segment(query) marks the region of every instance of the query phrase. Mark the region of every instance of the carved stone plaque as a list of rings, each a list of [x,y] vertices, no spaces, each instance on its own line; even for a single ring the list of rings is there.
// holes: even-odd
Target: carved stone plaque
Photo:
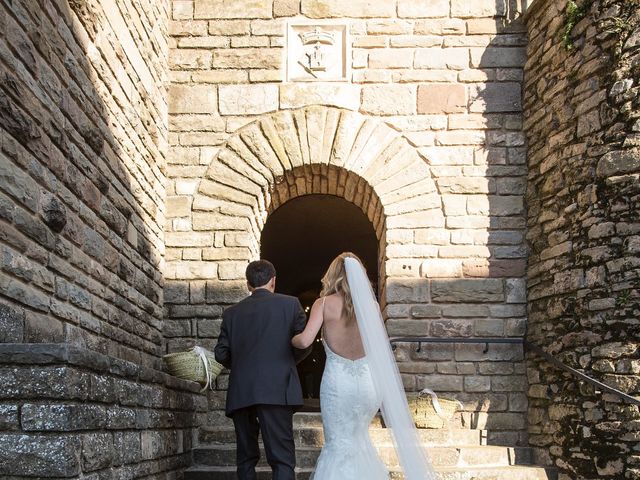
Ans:
[[[288,23],[287,42],[287,81],[348,81],[348,31],[346,23],[332,22],[293,22]]]

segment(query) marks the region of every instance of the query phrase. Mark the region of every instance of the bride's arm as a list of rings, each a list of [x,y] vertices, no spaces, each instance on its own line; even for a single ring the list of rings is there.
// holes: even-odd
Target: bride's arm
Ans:
[[[291,341],[292,345],[296,348],[300,349],[304,349],[310,346],[314,341],[323,323],[322,299],[317,299],[314,303],[312,307],[309,319],[305,328],[302,332],[294,336]]]

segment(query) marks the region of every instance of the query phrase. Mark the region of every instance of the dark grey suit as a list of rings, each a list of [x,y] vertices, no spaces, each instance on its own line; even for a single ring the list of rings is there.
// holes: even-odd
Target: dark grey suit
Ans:
[[[258,429],[262,431],[268,463],[272,466],[274,480],[294,480],[295,456],[292,425],[293,412],[303,405],[302,391],[296,368],[296,361],[301,360],[308,351],[295,350],[291,345],[291,338],[305,328],[306,317],[298,298],[272,293],[264,289],[257,289],[251,295],[225,311],[220,334],[215,351],[216,360],[231,370],[226,403],[226,414],[233,419],[236,431],[238,475],[241,480],[252,480],[256,479],[255,466],[259,460]]]

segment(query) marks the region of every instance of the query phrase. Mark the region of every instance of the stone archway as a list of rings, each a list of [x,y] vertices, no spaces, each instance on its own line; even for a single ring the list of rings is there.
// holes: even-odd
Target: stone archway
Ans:
[[[278,292],[299,297],[303,306],[311,307],[321,289],[321,279],[330,263],[337,255],[345,251],[350,251],[359,256],[366,268],[375,287],[378,281],[379,255],[380,242],[376,235],[371,222],[358,206],[341,197],[328,194],[312,194],[297,197],[288,201],[270,214],[261,234],[261,257],[269,260],[275,265],[278,276]]]
[[[394,259],[421,255],[421,246],[415,246],[411,229],[443,228],[444,224],[441,201],[427,163],[402,135],[384,123],[344,109],[320,106],[313,106],[295,110],[278,112],[264,117],[240,129],[231,136],[212,161],[200,183],[192,204],[192,227],[195,232],[212,232],[215,245],[201,258],[219,262],[218,275],[220,280],[242,280],[246,262],[259,256],[261,231],[269,214],[285,202],[300,195],[325,193],[342,197],[360,207],[373,225],[380,243],[380,294],[383,301],[387,274]],[[387,245],[387,238],[400,238],[404,240],[393,245]]]

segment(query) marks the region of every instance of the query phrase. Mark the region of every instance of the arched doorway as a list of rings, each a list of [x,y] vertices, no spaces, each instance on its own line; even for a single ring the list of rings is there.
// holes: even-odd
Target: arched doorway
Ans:
[[[277,292],[297,296],[307,312],[320,293],[322,277],[333,258],[344,251],[352,251],[361,258],[375,287],[378,280],[378,240],[372,224],[359,207],[338,196],[323,194],[312,194],[294,198],[277,208],[268,218],[261,235],[261,257],[269,260],[275,265],[277,272]],[[324,350],[318,337],[311,354],[298,366],[307,408],[312,409],[318,405],[319,389],[325,358]]]
[[[200,180],[186,216],[179,219],[180,231],[166,232],[165,241],[172,251],[165,265],[165,277],[174,281],[197,282],[189,286],[189,301],[201,302],[202,294],[190,295],[202,290],[202,280],[206,280],[206,308],[220,311],[246,296],[245,268],[248,262],[262,256],[273,256],[261,244],[269,242],[269,230],[263,235],[266,224],[272,222],[282,207],[298,198],[311,195],[334,196],[363,211],[375,234],[380,259],[368,267],[375,281],[382,310],[389,304],[396,304],[395,311],[424,302],[424,280],[419,277],[422,252],[432,255],[434,246],[424,244],[431,238],[439,238],[445,225],[442,199],[434,181],[427,159],[398,131],[381,121],[355,112],[328,106],[315,105],[293,110],[284,110],[260,117],[234,132],[219,149]],[[297,238],[303,234],[292,232],[292,227],[301,222],[290,221],[275,229],[275,239]],[[332,256],[345,249],[358,250],[351,245],[345,245],[330,254],[312,276],[318,282]],[[288,288],[281,283],[288,275],[285,267],[280,267],[279,289]],[[302,216],[312,220],[318,215],[306,213]],[[309,261],[300,261],[310,273]],[[308,248],[306,254],[324,249]],[[352,223],[344,232],[355,231]]]

